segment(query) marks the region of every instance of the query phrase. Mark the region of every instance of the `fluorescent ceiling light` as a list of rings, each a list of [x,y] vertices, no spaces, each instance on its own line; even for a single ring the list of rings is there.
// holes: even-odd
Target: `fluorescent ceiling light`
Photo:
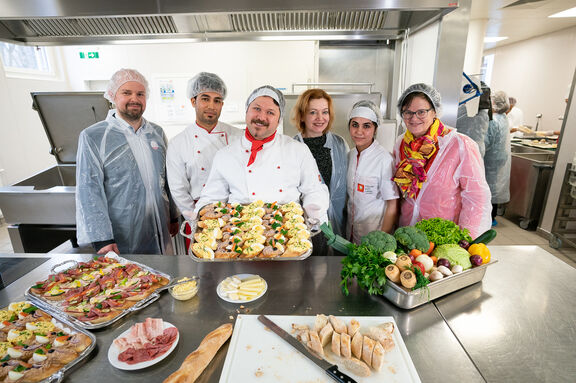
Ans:
[[[493,43],[508,39],[508,37],[504,36],[505,37],[501,37],[495,36],[497,37],[485,37],[484,39],[484,43]]]
[[[570,9],[568,9],[549,16],[547,17],[554,18],[559,18],[576,17],[576,7]]]

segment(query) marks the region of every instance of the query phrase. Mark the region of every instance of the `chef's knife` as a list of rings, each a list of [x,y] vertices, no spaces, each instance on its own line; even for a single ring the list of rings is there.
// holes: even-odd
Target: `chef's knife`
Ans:
[[[296,339],[264,315],[259,315],[258,320],[268,327],[272,331],[278,335],[300,352],[302,354],[312,361],[326,372],[331,377],[336,381],[342,383],[357,383],[356,381],[345,374],[339,371],[337,365],[333,365],[318,356],[314,353],[310,351]]]

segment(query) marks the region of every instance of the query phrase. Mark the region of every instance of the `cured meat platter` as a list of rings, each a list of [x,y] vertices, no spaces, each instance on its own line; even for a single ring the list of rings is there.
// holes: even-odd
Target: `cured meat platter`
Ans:
[[[96,346],[95,336],[79,327],[62,319],[57,319],[28,301],[12,302],[8,307],[0,309],[0,380],[4,382],[60,382],[66,373],[88,356]]]
[[[263,383],[279,382],[282,377],[289,377],[292,382],[319,382],[329,383],[333,381],[324,371],[306,357],[300,353],[276,334],[259,322],[256,315],[246,315],[240,314],[237,319],[219,383],[257,381]],[[360,324],[359,331],[363,334],[367,334],[370,327],[380,325],[384,323],[391,323],[393,329],[391,336],[394,346],[384,354],[384,362],[379,371],[372,370],[370,376],[362,377],[353,374],[344,364],[342,357],[338,357],[330,351],[330,345],[325,346],[325,360],[338,365],[339,370],[360,382],[421,382],[418,374],[392,317],[352,317],[342,316],[336,318],[347,323],[354,319]],[[308,326],[314,329],[316,318],[312,316],[297,316],[267,315],[267,317],[283,329],[296,337],[294,326]]]
[[[200,262],[259,261],[266,260],[281,261],[305,259],[312,254],[311,229],[306,223],[303,209],[297,202],[290,202],[286,204],[268,203],[261,201],[256,201],[245,205],[220,202],[213,203],[205,206],[199,211],[199,219],[195,221],[186,221],[183,225],[180,233],[191,240],[189,253],[193,260]],[[186,223],[191,227],[193,235],[185,234],[184,229]]]
[[[46,279],[27,289],[25,294],[29,299],[55,316],[62,317],[80,327],[87,329],[96,329],[106,327],[132,312],[142,309],[159,298],[159,293],[170,286],[171,279],[169,275],[150,268],[142,264],[125,259],[113,253],[109,253],[105,256],[99,256],[88,262],[69,261],[53,267],[52,272]]]

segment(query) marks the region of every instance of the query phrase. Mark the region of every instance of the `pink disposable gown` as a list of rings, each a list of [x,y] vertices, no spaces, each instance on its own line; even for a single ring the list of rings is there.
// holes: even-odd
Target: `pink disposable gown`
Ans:
[[[468,228],[473,239],[491,228],[491,193],[485,178],[483,160],[479,152],[478,145],[470,138],[451,129],[449,133],[443,137],[439,137],[439,151],[428,171],[428,178],[415,200],[411,198],[403,199],[401,203],[400,226],[413,225],[421,220],[438,217],[456,222],[461,228]],[[394,151],[395,165],[400,161],[399,150],[403,135],[397,140]]]

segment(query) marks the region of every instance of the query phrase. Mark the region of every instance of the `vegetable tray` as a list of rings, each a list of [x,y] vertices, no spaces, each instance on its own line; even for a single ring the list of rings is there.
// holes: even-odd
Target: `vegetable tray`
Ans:
[[[394,283],[389,281],[386,285],[383,296],[395,305],[404,309],[411,309],[420,306],[433,300],[481,281],[486,273],[487,267],[497,262],[493,257],[490,262],[473,268],[429,284],[425,287],[412,291]]]

